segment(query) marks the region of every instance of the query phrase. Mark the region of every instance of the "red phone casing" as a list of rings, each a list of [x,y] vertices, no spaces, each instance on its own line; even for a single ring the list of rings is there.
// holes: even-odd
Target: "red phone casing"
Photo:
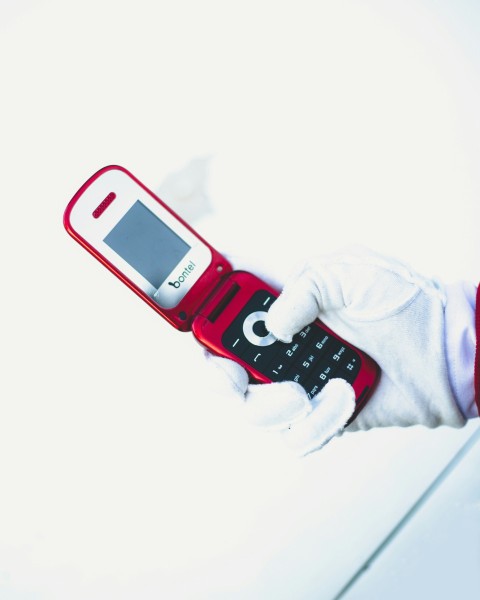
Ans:
[[[158,197],[127,170],[119,166],[108,166],[101,169],[85,182],[68,204],[64,214],[64,226],[69,234],[108,269],[152,308],[169,322],[172,326],[182,331],[190,331],[192,321],[205,301],[222,279],[226,275],[232,271],[232,267],[229,262],[181,218],[164,203]],[[115,266],[99,252],[79,233],[73,227],[70,220],[70,215],[74,206],[79,200],[89,186],[106,172],[115,169],[123,172],[131,178],[146,192],[166,210],[171,214],[208,247],[212,254],[212,259],[209,267],[177,306],[170,309],[162,307],[147,295]]]

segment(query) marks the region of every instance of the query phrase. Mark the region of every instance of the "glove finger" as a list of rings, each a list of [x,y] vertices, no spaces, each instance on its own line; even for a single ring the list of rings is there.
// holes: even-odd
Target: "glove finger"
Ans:
[[[249,383],[249,377],[246,370],[233,360],[216,356],[207,351],[204,351],[204,355],[208,362],[213,368],[218,377],[217,384],[220,382],[220,386],[236,394],[240,394],[242,397],[246,394]]]
[[[285,342],[290,342],[295,334],[318,317],[319,312],[343,306],[343,297],[340,285],[325,264],[320,263],[317,265],[309,264],[295,276],[288,281],[279,297],[272,305],[266,317],[266,327],[278,339]]]
[[[355,410],[355,394],[352,387],[342,379],[332,379],[312,401],[313,409],[308,417],[294,424],[282,434],[288,447],[298,455],[303,456],[319,449],[341,431]]]
[[[347,309],[350,317],[359,320],[377,320],[388,316],[408,305],[418,292],[419,288],[428,289],[429,293],[439,294],[438,286],[432,285],[398,261],[381,256],[365,248],[357,247],[333,254],[312,259],[292,277],[288,280],[281,295],[272,305],[267,315],[266,327],[279,339],[288,343],[296,333],[323,313]]]
[[[299,384],[289,381],[267,384],[254,384],[249,386],[246,397],[245,410],[247,419],[254,425],[270,430],[280,430],[288,428],[291,424],[305,418],[313,409],[305,391]]]

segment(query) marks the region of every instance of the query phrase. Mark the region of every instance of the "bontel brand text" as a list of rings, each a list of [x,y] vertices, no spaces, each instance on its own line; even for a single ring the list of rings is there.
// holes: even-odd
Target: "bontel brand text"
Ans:
[[[179,275],[178,279],[177,279],[172,282],[170,281],[167,283],[175,288],[179,288],[180,286],[195,268],[196,264],[192,261],[191,261],[186,265],[185,265],[183,270],[181,274]]]

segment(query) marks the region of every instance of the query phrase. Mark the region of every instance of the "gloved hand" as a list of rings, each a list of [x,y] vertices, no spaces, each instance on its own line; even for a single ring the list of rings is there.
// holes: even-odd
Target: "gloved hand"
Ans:
[[[309,261],[288,280],[281,295],[271,306],[266,319],[266,327],[279,339],[288,343],[292,336],[318,317],[339,335],[371,356],[382,368],[379,384],[364,408],[349,427],[349,431],[385,426],[404,426],[421,424],[432,428],[443,424],[458,427],[466,421],[457,405],[449,382],[445,343],[445,292],[441,285],[416,273],[403,263],[362,248],[356,248]],[[249,384],[246,372],[237,363],[216,357],[211,359],[222,371],[230,383],[232,391],[242,397],[250,420],[263,427],[280,429],[289,445],[299,454],[306,454],[320,447],[343,429],[354,409],[353,389],[345,382],[334,379],[310,402],[300,386],[291,382],[274,383],[265,385]]]

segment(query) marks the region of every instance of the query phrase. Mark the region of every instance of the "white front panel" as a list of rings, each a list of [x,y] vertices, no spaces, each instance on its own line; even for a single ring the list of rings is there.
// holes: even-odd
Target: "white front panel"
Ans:
[[[161,306],[165,308],[172,308],[177,305],[209,266],[212,257],[210,249],[150,195],[125,173],[119,170],[111,170],[104,173],[89,186],[72,209],[70,220],[73,228],[138,287]],[[105,239],[122,220],[138,201],[145,207],[188,246],[185,254],[176,262],[158,285],[154,285],[122,256],[106,243]],[[94,218],[92,213],[111,192],[115,193],[116,197],[99,218]]]

